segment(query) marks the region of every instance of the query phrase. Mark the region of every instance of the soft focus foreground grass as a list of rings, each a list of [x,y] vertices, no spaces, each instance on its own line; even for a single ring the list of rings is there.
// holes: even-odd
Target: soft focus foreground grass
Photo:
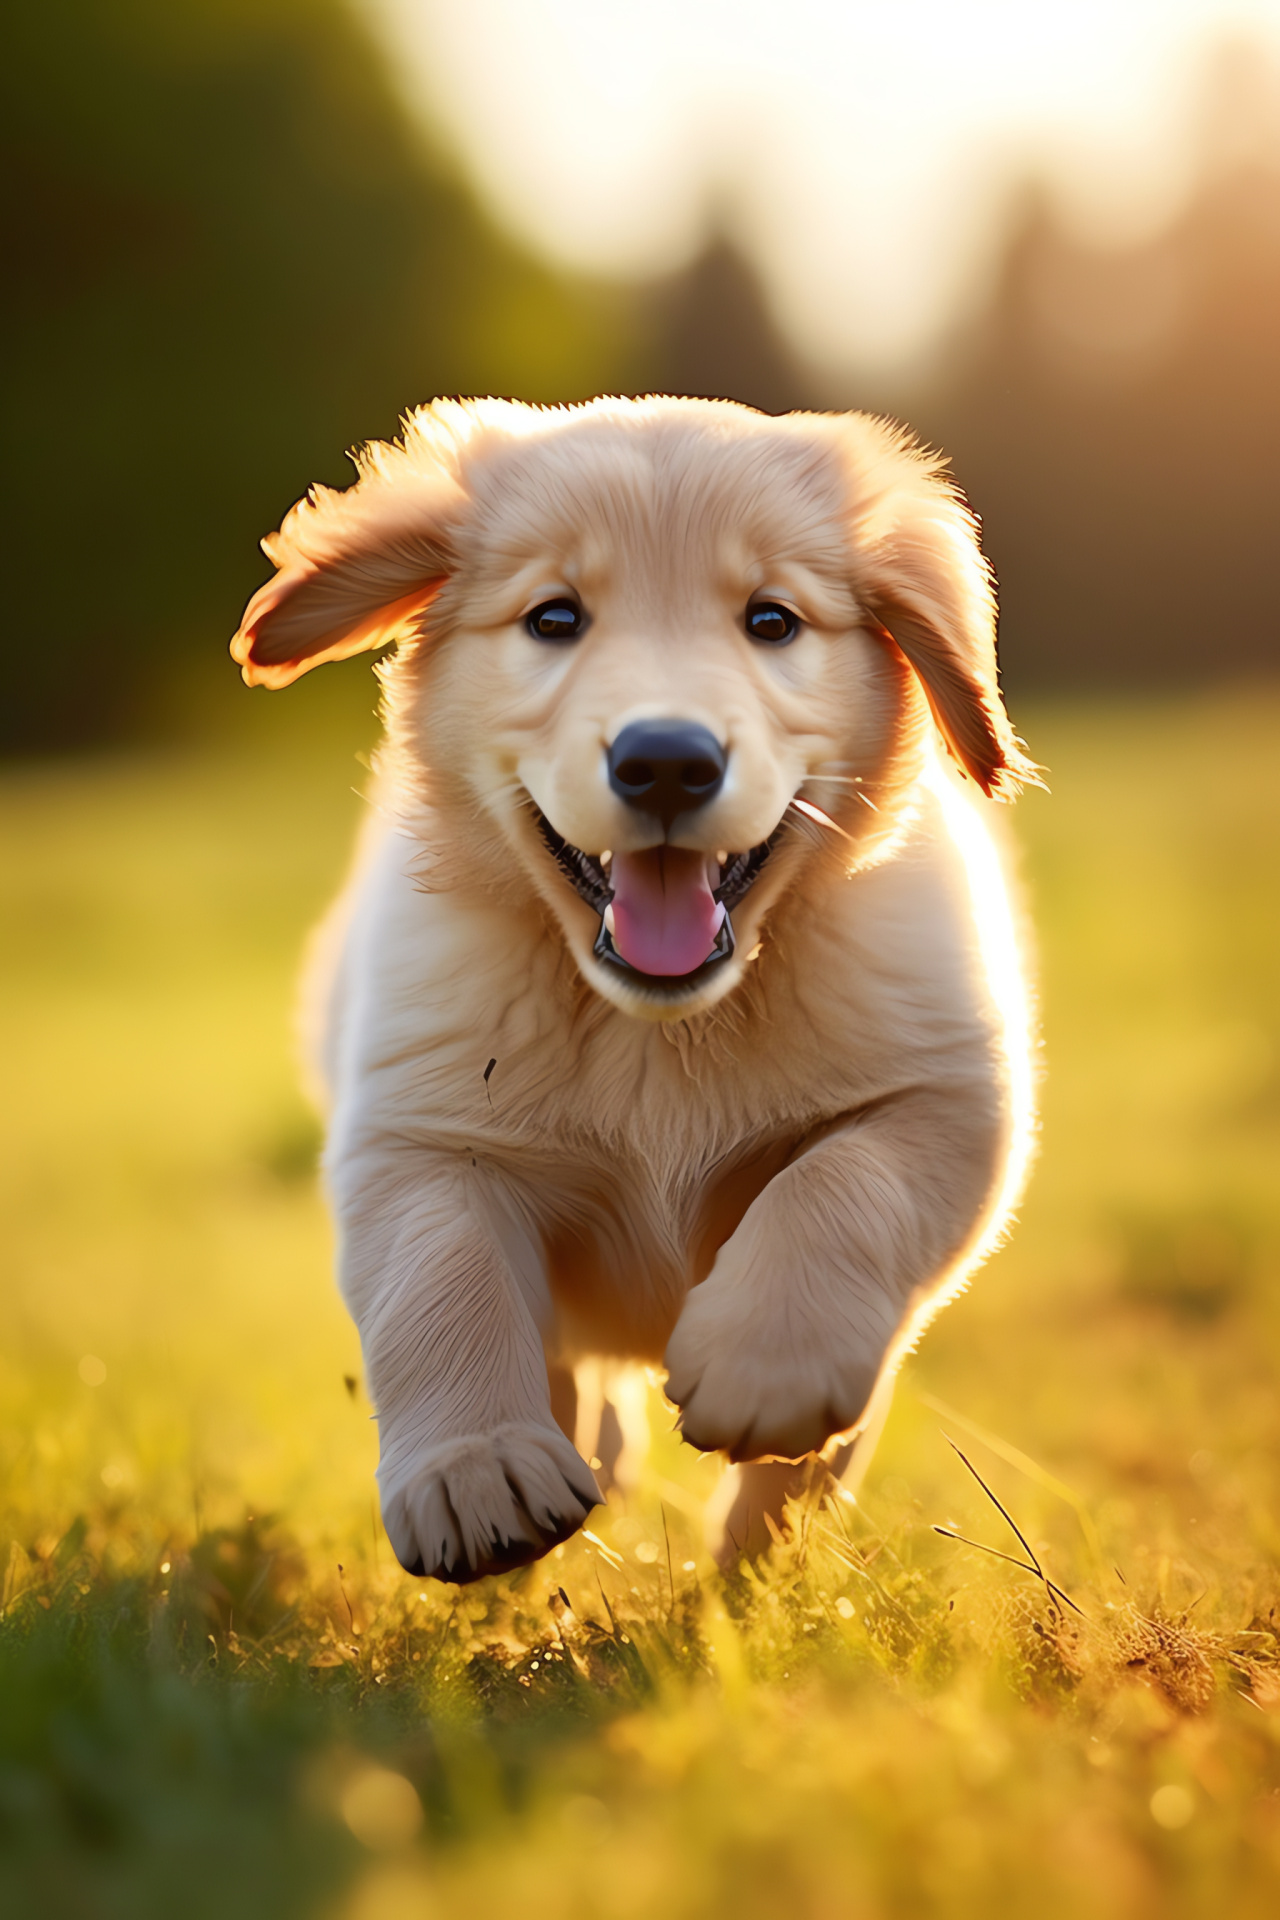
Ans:
[[[350,724],[293,722],[288,703],[261,702],[241,742],[185,756],[9,774],[0,792],[4,919],[0,1509],[0,1912],[131,1920],[162,1914],[405,1920],[479,1902],[530,1915],[1151,1915],[1272,1915],[1280,1904],[1280,1640],[1276,1631],[1280,1414],[1280,697],[1264,691],[1169,704],[1057,709],[1021,717],[1053,783],[1014,816],[1040,945],[1047,1057],[1042,1155],[1017,1235],[912,1361],[858,1504],[800,1516],[800,1541],[726,1585],[707,1563],[698,1515],[716,1471],[660,1432],[644,1487],[541,1567],[455,1595],[400,1575],[373,1521],[373,1442],[355,1338],[331,1290],[327,1228],[311,1175],[315,1139],[289,1061],[289,996],[301,934],[338,878],[358,806]],[[1018,1569],[936,1534],[935,1522],[1017,1555],[1023,1549],[942,1436],[963,1445],[1079,1615]]]

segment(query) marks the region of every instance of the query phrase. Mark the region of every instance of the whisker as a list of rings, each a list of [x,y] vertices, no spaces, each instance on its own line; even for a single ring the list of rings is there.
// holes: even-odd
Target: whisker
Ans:
[[[795,797],[787,804],[807,819],[845,839],[851,844],[856,844],[851,836],[821,809],[812,803]]]
[[[824,839],[822,828],[802,815],[798,815],[795,825],[795,830],[805,839],[815,845],[822,844]]]
[[[873,811],[880,811],[876,805],[862,789],[862,778],[836,775],[810,774],[806,776],[806,785],[816,782],[843,785],[852,789],[856,797]]]

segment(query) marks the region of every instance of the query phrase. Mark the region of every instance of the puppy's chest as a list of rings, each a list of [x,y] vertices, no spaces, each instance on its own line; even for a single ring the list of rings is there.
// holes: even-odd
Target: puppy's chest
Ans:
[[[820,1058],[820,1049],[795,1045],[789,1059],[750,1036],[701,1043],[628,1022],[629,1031],[596,1035],[581,1043],[568,1036],[543,1036],[526,1050],[511,1052],[498,1103],[505,1101],[505,1126],[533,1146],[554,1146],[567,1162],[596,1167],[629,1184],[650,1184],[667,1205],[677,1205],[681,1194],[697,1190],[716,1169],[777,1138],[794,1136],[863,1095],[863,1077],[844,1063]]]
[[[708,1275],[720,1248],[738,1226],[747,1209],[789,1157],[796,1141],[790,1131],[737,1142],[728,1153],[716,1153],[716,1143],[689,1141],[687,1154],[639,1150],[621,1141],[573,1141],[537,1185],[535,1199],[551,1288],[567,1350],[608,1351],[656,1360],[662,1353],[687,1291]]]
[[[698,1279],[750,1203],[812,1128],[829,1115],[844,1086],[821,1085],[819,1076],[772,1071],[764,1052],[688,1051],[657,1030],[632,1030],[620,1051],[590,1046],[566,1050],[555,1066],[536,1057],[512,1061],[503,1152],[510,1162],[526,1161],[538,1209],[553,1232],[596,1247],[605,1263],[621,1271],[633,1251],[648,1272],[664,1266]]]

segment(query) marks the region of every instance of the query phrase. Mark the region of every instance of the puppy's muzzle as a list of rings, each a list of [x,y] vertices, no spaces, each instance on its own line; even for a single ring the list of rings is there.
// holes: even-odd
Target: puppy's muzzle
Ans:
[[[677,818],[712,801],[723,786],[727,761],[725,750],[705,726],[679,719],[638,721],[626,726],[607,750],[609,787],[629,806],[658,819],[667,835]]]
[[[552,855],[581,898],[602,916],[592,951],[596,962],[626,975],[649,993],[680,997],[695,991],[708,973],[733,956],[736,944],[730,914],[751,888],[782,829],[744,852],[715,853],[672,843],[676,823],[687,822],[686,833],[725,785],[729,754],[707,727],[684,718],[640,720],[625,726],[605,752],[608,785],[630,810],[661,830],[662,840],[645,848],[596,856],[568,843],[539,811],[538,824]]]

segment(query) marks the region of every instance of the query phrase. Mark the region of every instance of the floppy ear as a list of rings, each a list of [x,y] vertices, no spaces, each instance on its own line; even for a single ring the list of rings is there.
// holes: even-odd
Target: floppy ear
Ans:
[[[342,659],[408,635],[447,577],[451,564],[448,531],[462,493],[456,478],[443,463],[426,463],[404,448],[376,443],[357,456],[358,482],[345,492],[316,487],[290,510],[277,534],[269,535],[261,545],[279,571],[251,598],[230,649],[248,684],[279,688],[326,661]]]
[[[1000,695],[996,653],[996,600],[993,576],[979,546],[977,522],[956,489],[940,472],[940,463],[900,433],[879,422],[863,422],[879,436],[879,446],[866,446],[857,479],[860,503],[855,512],[855,589],[865,611],[911,666],[927,698],[935,722],[953,759],[989,796],[1009,798],[1038,773],[1014,733]]]

